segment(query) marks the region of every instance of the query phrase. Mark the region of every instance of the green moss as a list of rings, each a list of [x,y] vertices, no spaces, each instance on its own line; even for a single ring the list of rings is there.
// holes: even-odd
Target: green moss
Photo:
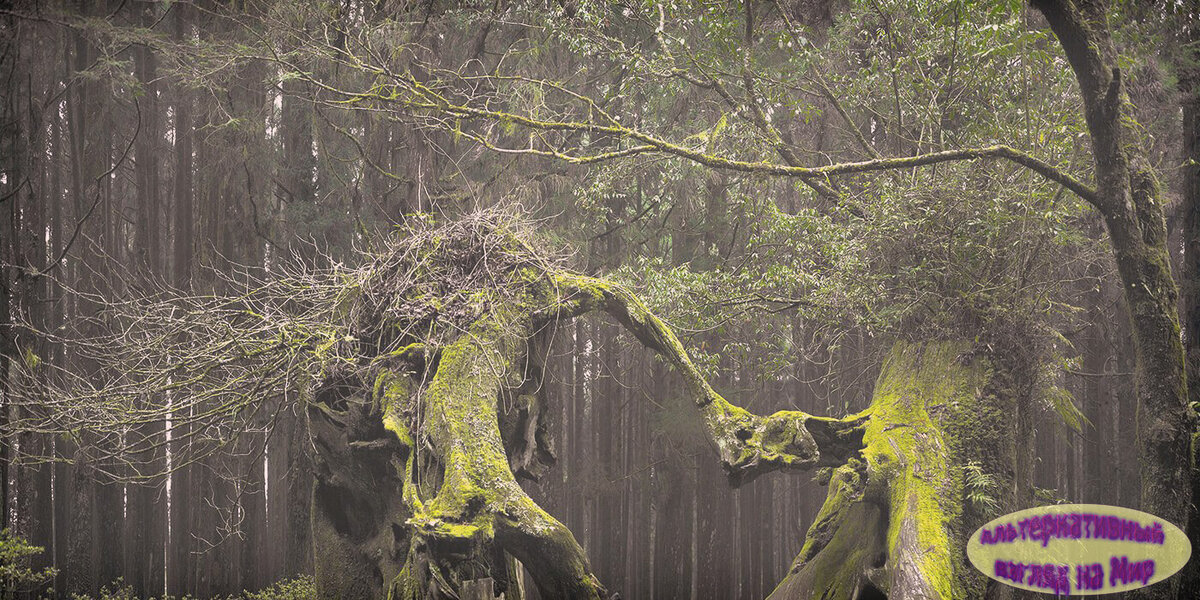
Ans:
[[[812,416],[796,411],[783,411],[767,417],[752,414],[726,400],[713,389],[690,358],[682,343],[667,325],[647,308],[636,295],[614,283],[565,272],[552,274],[557,289],[562,291],[567,303],[575,303],[587,310],[603,310],[623,325],[645,345],[663,357],[683,378],[692,401],[699,409],[710,438],[715,445],[733,484],[738,485],[768,471],[784,468],[812,468],[820,459],[817,444],[806,425]],[[562,307],[565,301],[556,296],[544,301]],[[841,456],[846,449],[840,448],[836,456]],[[853,428],[852,424],[846,423],[845,428]]]
[[[398,575],[390,582],[387,597],[388,600],[421,600],[425,597],[425,593],[422,589],[418,579],[413,572],[413,565],[412,561],[406,561],[406,565]]]
[[[875,485],[885,483],[889,512],[887,542],[890,557],[896,558],[902,542],[911,548],[934,549],[917,553],[909,551],[902,560],[915,560],[937,598],[960,598],[964,596],[958,571],[963,568],[948,524],[958,519],[962,509],[961,475],[953,468],[950,449],[942,425],[931,416],[952,404],[970,402],[987,381],[988,370],[981,361],[968,365],[962,364],[969,348],[966,344],[946,342],[921,346],[899,343],[886,361],[879,379],[864,440],[866,447],[863,453],[868,463],[868,479]],[[916,535],[915,541],[903,538]]]
[[[385,369],[379,373],[374,384],[374,397],[378,403],[383,417],[383,424],[386,430],[393,433],[405,447],[411,448],[415,444],[404,422],[402,411],[412,392],[412,382],[410,378],[390,370]]]
[[[967,588],[975,575],[964,563],[958,531],[952,526],[962,515],[962,478],[960,470],[952,468],[958,461],[942,418],[974,402],[991,375],[984,361],[969,361],[968,344],[944,342],[924,345],[897,344],[886,361],[878,380],[872,405],[858,417],[867,417],[862,462],[853,459],[833,471],[827,499],[809,532],[792,574],[785,578],[773,597],[795,598],[851,597],[865,579],[886,591],[900,572],[919,575],[921,590],[913,590],[919,595],[947,600],[978,596],[982,589]]]
[[[887,583],[879,580],[879,573],[872,567],[886,551],[886,519],[881,502],[864,501],[866,490],[866,464],[856,458],[833,470],[827,498],[813,522],[793,569],[770,597],[796,599],[853,598],[865,577],[883,589]]]
[[[425,394],[425,432],[438,452],[444,471],[443,480],[435,496],[424,504],[409,522],[424,535],[436,538],[469,538],[488,541],[494,533],[493,516],[507,501],[524,495],[510,470],[498,427],[496,400],[514,360],[521,353],[529,328],[524,308],[498,305],[475,322],[466,333],[442,349],[438,369]],[[378,397],[388,398],[395,379],[384,379],[382,374],[376,383]],[[395,425],[385,417],[385,426],[392,431]]]

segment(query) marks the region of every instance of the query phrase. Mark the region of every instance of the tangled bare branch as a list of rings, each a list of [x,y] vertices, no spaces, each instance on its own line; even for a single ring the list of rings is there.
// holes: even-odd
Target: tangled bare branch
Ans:
[[[444,342],[457,336],[492,305],[480,299],[513,290],[522,267],[548,268],[554,260],[524,244],[527,254],[514,254],[511,233],[517,226],[496,227],[502,213],[490,211],[438,226],[419,218],[374,249],[360,249],[353,265],[336,263],[314,268],[297,259],[270,265],[270,270],[242,265],[232,273],[211,272],[217,280],[214,293],[186,293],[159,279],[131,276],[119,287],[127,291],[121,297],[59,284],[74,303],[93,310],[55,331],[40,330],[31,322],[21,324],[29,335],[66,349],[62,358],[38,357],[29,349],[17,367],[10,402],[14,417],[4,424],[3,440],[17,440],[17,434],[65,436],[78,444],[81,453],[74,458],[92,464],[100,474],[113,479],[145,481],[229,448],[240,435],[250,432],[268,433],[283,411],[291,411],[318,380],[359,373],[363,381],[380,360],[420,362]],[[31,455],[27,447],[16,447],[18,461],[46,461],[54,457]],[[174,448],[169,467],[160,459],[168,443]]]

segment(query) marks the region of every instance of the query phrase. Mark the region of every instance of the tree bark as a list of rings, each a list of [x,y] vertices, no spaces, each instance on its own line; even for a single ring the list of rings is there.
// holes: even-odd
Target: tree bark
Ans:
[[[980,490],[1002,505],[1012,501],[999,496],[1012,487],[1012,465],[1016,457],[1013,399],[994,376],[990,359],[961,342],[940,342],[923,345],[899,343],[892,350],[877,381],[873,402],[862,415],[868,417],[861,455],[826,473],[830,493],[808,532],[802,550],[769,600],[803,600],[829,598],[952,599],[981,598],[987,579],[965,561],[965,537],[992,515],[988,506],[970,502],[964,494],[964,465],[972,465],[998,478],[993,490]]]
[[[1183,263],[1181,271],[1181,283],[1184,339],[1186,344],[1186,375],[1189,382],[1188,399],[1194,409],[1200,404],[1200,356],[1200,61],[1200,26],[1195,19],[1200,3],[1190,1],[1176,7],[1177,31],[1180,53],[1177,62],[1182,111],[1182,177]],[[1184,570],[1181,596],[1200,595],[1200,562],[1192,560]],[[1192,449],[1192,502],[1200,496],[1200,440],[1193,436]],[[1190,514],[1187,529],[1193,548],[1200,547],[1200,511],[1193,509]]]
[[[1033,4],[1043,13],[1060,42],[1080,86],[1091,143],[1097,187],[1093,203],[1105,219],[1131,320],[1136,356],[1139,460],[1142,472],[1140,509],[1182,526],[1187,523],[1191,508],[1191,445],[1196,412],[1189,406],[1179,319],[1177,311],[1178,289],[1172,276],[1158,179],[1141,147],[1143,141],[1125,87],[1107,24],[1108,6],[1101,0],[1037,0]],[[1172,578],[1168,584],[1144,588],[1145,597],[1171,598],[1177,591],[1179,578]]]
[[[179,83],[173,86],[174,138],[174,164],[172,186],[172,242],[171,281],[179,290],[190,290],[192,281],[194,231],[195,227],[193,179],[192,100],[185,86]],[[168,595],[182,595],[188,592],[189,565],[192,561],[190,527],[193,518],[192,493],[193,470],[191,466],[178,468],[178,463],[188,452],[187,431],[178,423],[169,430],[172,441],[166,450],[175,462],[172,466],[176,468],[170,475],[170,493],[166,494],[169,514],[169,537],[165,558]],[[172,9],[174,13],[173,38],[176,43],[182,43],[190,33],[190,16],[188,3],[176,3]]]

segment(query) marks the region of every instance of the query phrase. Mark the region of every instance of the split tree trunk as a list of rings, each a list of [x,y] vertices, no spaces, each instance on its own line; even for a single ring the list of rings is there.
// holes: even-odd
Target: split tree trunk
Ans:
[[[861,455],[829,473],[827,499],[806,536],[805,542],[790,571],[769,598],[773,600],[863,599],[868,598],[953,600],[982,597],[987,579],[965,561],[965,541],[976,526],[993,517],[989,503],[967,499],[964,478],[968,469],[977,469],[994,477],[995,488],[975,491],[990,496],[997,505],[1008,504],[1016,453],[1016,423],[1012,395],[998,383],[989,360],[962,343],[941,342],[922,345],[900,343],[893,348],[878,379],[872,404],[862,415],[868,417]]]
[[[572,532],[534,503],[516,481],[501,431],[497,402],[533,402],[521,387],[527,374],[518,369],[534,332],[528,314],[509,306],[479,320],[459,339],[439,351],[429,384],[423,391],[418,385],[426,370],[412,360],[419,352],[384,360],[369,393],[365,394],[363,382],[342,382],[326,385],[310,404],[310,420],[319,455],[313,524],[318,584],[323,598],[451,598],[460,594],[462,582],[491,577],[508,598],[519,598],[518,571],[510,556],[522,561],[545,598],[602,598],[604,594]],[[536,447],[537,425],[523,428],[533,434]]]

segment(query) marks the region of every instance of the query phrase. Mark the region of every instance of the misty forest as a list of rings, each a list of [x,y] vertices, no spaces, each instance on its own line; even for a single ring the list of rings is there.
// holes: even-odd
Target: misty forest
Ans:
[[[971,532],[1007,512],[1062,503],[1108,504],[1152,513],[1200,542],[1197,402],[1200,377],[1200,2],[1190,0],[493,0],[6,0],[0,10],[0,599],[421,600],[425,599],[1006,600],[1036,597],[984,575],[965,556]],[[1200,559],[1129,598],[1200,598]]]

